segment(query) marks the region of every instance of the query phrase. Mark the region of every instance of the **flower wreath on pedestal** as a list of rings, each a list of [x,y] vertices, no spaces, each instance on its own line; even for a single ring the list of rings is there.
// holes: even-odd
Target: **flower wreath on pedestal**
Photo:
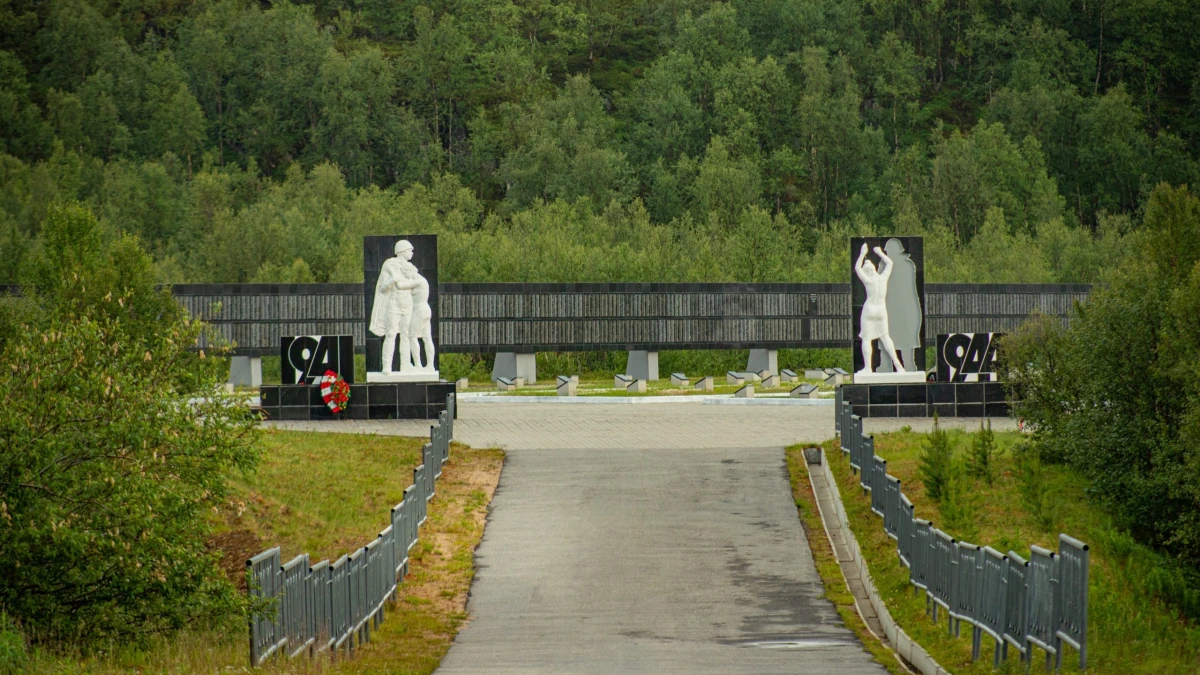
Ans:
[[[321,391],[324,400],[334,414],[339,413],[348,407],[350,396],[350,387],[339,375],[328,369],[320,381]]]

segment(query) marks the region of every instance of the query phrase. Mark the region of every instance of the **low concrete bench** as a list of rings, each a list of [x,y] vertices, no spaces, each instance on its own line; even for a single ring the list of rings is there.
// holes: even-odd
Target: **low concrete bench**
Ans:
[[[745,379],[742,373],[740,373],[733,371],[727,371],[727,384],[741,385],[745,384]]]
[[[813,399],[818,398],[819,389],[817,385],[810,384],[802,384],[794,388],[789,392],[789,396],[795,398],[806,398]]]
[[[559,375],[556,379],[556,392],[558,396],[577,396],[577,377]]]
[[[670,377],[671,384],[674,386],[685,387],[689,385],[689,380],[684,373],[672,373]]]
[[[701,391],[710,392],[714,392],[714,380],[713,376],[701,376],[693,386],[694,389]]]
[[[755,393],[754,384],[747,384],[736,391],[734,395],[738,398],[754,398]]]
[[[519,385],[512,379],[504,377],[498,377],[494,380],[498,390],[503,391],[514,391],[519,388]]]
[[[780,373],[781,378],[783,382],[799,382],[799,376],[794,371],[787,369],[783,369]]]

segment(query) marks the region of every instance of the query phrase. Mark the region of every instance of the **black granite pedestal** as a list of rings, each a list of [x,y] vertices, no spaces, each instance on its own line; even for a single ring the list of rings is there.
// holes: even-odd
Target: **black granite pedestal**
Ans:
[[[851,384],[842,386],[842,399],[852,405],[854,414],[864,417],[932,417],[935,413],[940,417],[1006,417],[1010,414],[1003,384],[998,382],[957,383],[935,382],[908,384]]]
[[[439,413],[447,409],[447,396],[455,394],[455,384],[447,381],[422,383],[372,383],[351,385],[349,408],[335,415],[325,403],[318,385],[264,385],[260,387],[261,408],[264,418],[275,420],[392,419],[437,419]]]

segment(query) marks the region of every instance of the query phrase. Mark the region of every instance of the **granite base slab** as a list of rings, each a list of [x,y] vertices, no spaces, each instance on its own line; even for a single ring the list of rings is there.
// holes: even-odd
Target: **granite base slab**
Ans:
[[[260,411],[264,418],[283,420],[402,419],[436,419],[441,412],[447,409],[447,397],[455,394],[454,382],[441,381],[417,383],[372,383],[351,385],[350,406],[338,414],[333,413],[324,402],[318,385],[261,385],[260,390]]]
[[[1006,399],[1004,385],[998,382],[965,382],[961,383],[929,382],[925,383],[885,384],[848,384],[841,387],[842,398],[853,406],[854,412],[862,417],[934,417],[1009,417],[1011,404]]]

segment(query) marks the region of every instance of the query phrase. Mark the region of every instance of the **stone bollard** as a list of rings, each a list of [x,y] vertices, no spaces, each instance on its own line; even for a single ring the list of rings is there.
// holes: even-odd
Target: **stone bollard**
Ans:
[[[714,380],[713,376],[703,376],[697,380],[697,381],[693,386],[694,389],[701,391],[710,392],[714,392]]]
[[[754,398],[755,392],[753,384],[748,384],[735,391],[735,397],[740,398]]]
[[[577,381],[567,376],[558,376],[557,381],[556,392],[558,396],[577,396]]]

